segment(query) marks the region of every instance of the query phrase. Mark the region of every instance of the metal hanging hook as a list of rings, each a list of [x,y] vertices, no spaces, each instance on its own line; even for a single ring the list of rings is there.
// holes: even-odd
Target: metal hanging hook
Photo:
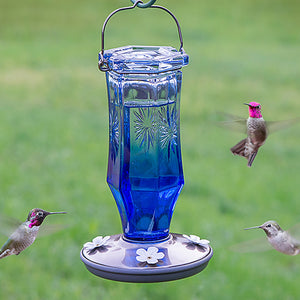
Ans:
[[[165,7],[156,5],[151,5],[157,0],[151,0],[147,3],[143,3],[143,1],[139,0],[133,1],[135,0],[130,0],[134,3],[133,6],[125,7],[120,8],[110,13],[104,22],[102,29],[101,40],[101,46],[100,59],[98,65],[99,69],[104,72],[109,71],[110,69],[107,61],[104,57],[104,34],[106,26],[109,20],[112,16],[118,12],[125,10],[133,9],[134,8],[140,4],[143,5],[140,7],[144,8],[148,7],[149,8],[155,8],[163,10],[169,14],[174,20],[177,26],[179,38],[180,40],[180,46],[179,51],[181,52],[183,48],[183,42],[181,30],[179,23],[177,19],[173,13]]]
[[[157,0],[151,0],[146,3],[143,3],[141,0],[138,4],[137,7],[142,8],[147,8],[153,5],[156,1]],[[136,0],[131,0],[132,3],[135,4]]]

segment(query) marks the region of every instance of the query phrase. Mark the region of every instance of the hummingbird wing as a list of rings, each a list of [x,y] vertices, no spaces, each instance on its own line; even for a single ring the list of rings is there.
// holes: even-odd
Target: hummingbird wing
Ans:
[[[230,249],[231,250],[235,252],[244,253],[257,252],[261,252],[268,251],[273,249],[271,245],[269,243],[266,237],[262,237],[260,238],[254,239],[242,242],[231,246]]]
[[[298,246],[300,247],[300,223],[299,223],[295,225],[288,230],[287,230],[288,232],[292,238],[293,243]]]
[[[219,112],[218,112],[215,117],[218,123],[217,122],[218,125],[231,130],[240,132],[247,133],[247,129],[246,125],[247,123],[247,119],[235,115]],[[288,128],[300,122],[300,118],[298,117],[296,118],[287,120],[275,121],[265,121],[267,128],[268,134],[284,129]]]
[[[267,129],[268,129],[268,133],[272,133],[277,131],[280,130],[288,128],[295,124],[299,123],[300,119],[300,118],[294,118],[294,119],[278,121],[266,121]]]
[[[246,124],[247,124],[247,120],[246,118],[242,118],[238,116],[221,112],[217,112],[215,118],[216,116],[217,125],[230,130],[244,133],[246,134],[247,133],[247,129]]]
[[[2,215],[1,213],[0,216],[0,233],[8,237],[9,236],[22,224],[22,222],[16,219]]]
[[[45,224],[44,226],[43,224],[39,230],[38,237],[41,237],[51,235],[64,229],[68,228],[68,226],[61,224]]]

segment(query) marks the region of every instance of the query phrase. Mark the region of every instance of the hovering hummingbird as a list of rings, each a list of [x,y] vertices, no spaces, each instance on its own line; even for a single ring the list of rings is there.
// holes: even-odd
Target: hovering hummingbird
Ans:
[[[251,166],[255,158],[259,148],[263,145],[267,137],[267,127],[265,121],[262,116],[261,111],[261,105],[256,102],[252,102],[248,103],[243,103],[249,106],[249,117],[247,120],[247,138],[242,140],[230,149],[234,155],[244,156],[248,161],[248,167],[252,167]]]
[[[248,228],[245,228],[245,230],[260,228],[264,230],[267,236],[269,242],[272,246],[273,248],[282,253],[289,255],[296,255],[300,253],[300,241],[297,240],[291,236],[288,232],[283,230],[278,224],[277,222],[273,221],[267,221],[261,225]]]
[[[32,244],[35,240],[40,227],[46,217],[47,216],[53,214],[64,214],[67,212],[48,212],[42,209],[34,208],[29,213],[26,221],[21,224],[10,236],[0,250],[0,259],[13,254],[17,255]]]

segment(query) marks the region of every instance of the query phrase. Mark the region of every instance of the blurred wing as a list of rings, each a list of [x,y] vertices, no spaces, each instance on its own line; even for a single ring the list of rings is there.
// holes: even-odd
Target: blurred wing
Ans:
[[[293,237],[292,238],[298,242],[299,245],[300,243],[300,223],[299,223],[295,225],[288,230],[289,234]]]
[[[269,243],[266,237],[262,237],[260,238],[259,238],[243,242],[236,244],[230,247],[231,250],[235,252],[243,253],[256,252],[261,252],[268,251],[273,249],[271,245]]]
[[[38,237],[41,237],[50,235],[60,231],[69,227],[62,224],[48,224],[50,225],[45,224],[44,226],[43,224],[39,230]]]
[[[268,130],[268,133],[272,133],[277,131],[280,130],[288,128],[300,122],[300,118],[296,118],[294,119],[289,120],[275,121],[268,121],[266,122]]]
[[[5,216],[1,214],[0,215],[0,233],[6,236],[10,236],[21,224],[21,223],[23,223],[18,220],[10,217]]]
[[[243,118],[233,115],[225,113],[220,112],[216,114],[217,125],[230,130],[241,132],[246,134],[247,133],[247,129],[246,125],[247,123],[247,119]]]

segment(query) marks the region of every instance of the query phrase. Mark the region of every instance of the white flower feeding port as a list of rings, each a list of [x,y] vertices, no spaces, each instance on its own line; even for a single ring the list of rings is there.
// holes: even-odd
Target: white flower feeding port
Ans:
[[[97,276],[118,281],[135,282],[154,282],[174,280],[190,276],[200,272],[206,267],[213,254],[209,241],[194,235],[184,235],[169,232],[170,224],[176,202],[184,183],[180,143],[180,97],[182,78],[181,68],[188,64],[189,58],[183,49],[181,30],[177,19],[168,9],[153,4],[156,0],[151,0],[146,4],[139,0],[132,1],[134,6],[120,8],[110,14],[105,21],[102,30],[102,49],[99,55],[99,70],[106,72],[109,109],[109,152],[107,181],[116,202],[122,222],[123,234],[94,238],[92,242],[85,243],[80,255],[88,270]],[[137,6],[155,8],[165,11],[175,20],[180,40],[179,50],[169,46],[127,46],[104,51],[104,33],[107,22],[117,12],[134,8]]]
[[[104,238],[101,236],[97,236],[91,241],[93,242],[88,242],[84,244],[84,249],[86,249],[90,253],[94,251],[99,250],[101,251],[101,249],[104,250],[108,245],[106,244],[110,238],[110,236],[105,236]]]
[[[160,259],[163,259],[165,255],[163,255],[165,254],[161,252],[160,253],[158,248],[152,246],[152,247],[147,248],[147,250],[143,249],[145,248],[140,248],[136,250],[137,258],[136,256],[137,261],[141,262],[142,263],[146,263],[149,265],[154,265],[158,263]]]
[[[204,247],[210,243],[211,242],[206,239],[200,239],[200,237],[193,235],[183,235],[183,237],[187,238],[191,244],[202,246]]]

